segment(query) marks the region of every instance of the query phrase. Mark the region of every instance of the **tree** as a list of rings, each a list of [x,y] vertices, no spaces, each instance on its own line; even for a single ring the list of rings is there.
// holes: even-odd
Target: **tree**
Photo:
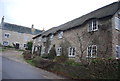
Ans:
[[[83,56],[85,51],[87,50],[88,46],[93,44],[96,40],[95,41],[95,36],[91,34],[93,34],[94,33],[89,34],[88,32],[83,31],[81,35],[80,36],[77,32],[75,36],[77,37],[78,41],[79,48],[80,54],[78,56],[80,61],[82,61]],[[85,44],[84,41],[86,38],[87,42]],[[77,52],[77,51],[76,50],[76,52]]]

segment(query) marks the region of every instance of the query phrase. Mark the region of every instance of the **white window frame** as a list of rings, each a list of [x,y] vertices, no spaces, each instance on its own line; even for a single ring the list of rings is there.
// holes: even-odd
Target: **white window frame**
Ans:
[[[61,56],[62,51],[62,47],[58,47],[56,50],[57,56]]]
[[[38,50],[38,47],[36,45],[35,47],[35,52],[39,51]]]
[[[45,52],[45,47],[43,45],[41,53],[42,54],[46,53]]]
[[[26,42],[25,44],[24,42],[23,47],[26,48],[27,46]]]
[[[41,37],[38,38],[40,43],[42,41],[42,37]]]
[[[116,51],[116,59],[119,59],[120,57],[120,45],[116,45],[115,49]]]
[[[5,38],[9,38],[10,36],[10,34],[8,33],[5,33],[4,36]],[[5,35],[7,34],[8,36]]]
[[[95,19],[90,21],[90,22],[88,23],[88,32],[97,31],[98,30],[98,21]],[[94,25],[94,21],[96,22]],[[96,29],[94,29],[96,27]],[[96,24],[96,25],[95,24]],[[94,26],[95,25],[95,26]]]
[[[34,39],[33,41],[34,45],[36,43],[36,39]]]
[[[89,47],[88,45],[87,52],[87,57],[90,58],[96,58],[97,56],[97,45],[90,45]],[[94,57],[93,55],[94,50],[93,49],[93,48],[96,47],[96,51],[95,49],[96,53]],[[90,57],[89,54],[89,50],[90,52]],[[90,48],[92,49],[89,49]]]
[[[47,40],[47,38],[45,36],[43,39],[43,42],[46,42]]]
[[[75,57],[76,53],[76,48],[74,47],[69,47],[68,50],[68,57]],[[75,53],[74,51],[75,49]]]
[[[120,30],[120,19],[117,17],[116,16],[114,22],[115,20],[115,29]]]
[[[58,34],[58,38],[60,39],[63,38],[63,31],[60,31]]]
[[[53,40],[54,35],[52,35],[54,34],[50,35],[50,40]]]
[[[9,41],[3,41],[3,47],[4,46],[10,46],[9,45],[9,42]],[[7,42],[8,44],[6,45],[4,43],[5,42]]]

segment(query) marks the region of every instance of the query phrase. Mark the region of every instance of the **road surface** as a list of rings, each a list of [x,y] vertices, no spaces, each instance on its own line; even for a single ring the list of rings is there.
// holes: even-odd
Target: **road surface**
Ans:
[[[17,52],[13,50],[14,51],[8,51],[7,53],[5,52],[2,53],[3,55],[8,53],[10,55],[9,59],[7,55],[2,57],[2,79],[64,79],[64,78],[57,75],[53,73],[40,69],[30,65],[30,64],[25,63],[19,60],[20,61],[16,60],[14,60],[15,58],[13,59],[12,56],[13,52],[17,54],[19,53]],[[17,59],[19,57],[16,58]],[[11,57],[12,59],[10,59]]]

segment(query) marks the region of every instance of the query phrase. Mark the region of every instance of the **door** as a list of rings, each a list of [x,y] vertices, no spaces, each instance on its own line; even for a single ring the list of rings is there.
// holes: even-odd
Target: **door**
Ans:
[[[16,43],[16,49],[19,49],[19,43]]]

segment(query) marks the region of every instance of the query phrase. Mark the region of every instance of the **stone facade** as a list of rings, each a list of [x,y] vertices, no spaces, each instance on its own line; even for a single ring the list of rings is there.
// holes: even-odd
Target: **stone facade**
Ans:
[[[71,59],[75,59],[73,60],[79,61],[79,59],[93,58],[99,57],[102,58],[107,58],[111,57],[116,58],[116,45],[120,46],[120,38],[119,40],[120,34],[120,21],[116,23],[119,25],[119,29],[117,31],[115,28],[116,24],[115,17],[116,17],[120,20],[120,16],[119,18],[118,13],[120,13],[120,10],[118,4],[114,3],[110,5],[102,8],[92,12],[79,18],[81,20],[79,21],[76,19],[74,20],[57,27],[57,30],[56,28],[52,28],[53,31],[51,31],[51,29],[44,32],[38,35],[33,38],[34,41],[32,53],[34,54],[36,51],[38,55],[47,54],[49,54],[49,51],[54,45],[56,49],[56,53],[60,53],[58,52],[61,51],[61,55],[64,54],[65,54]],[[91,17],[90,19],[90,15],[92,16],[97,14],[97,16],[103,15],[101,12],[101,11],[110,7],[111,7],[111,5],[116,5],[118,9],[115,9],[117,10],[112,12],[116,12],[114,15],[114,13],[111,15],[107,15],[99,18]],[[77,23],[77,22],[83,22],[82,24],[74,25]],[[118,51],[119,51],[119,58],[120,56],[120,47]],[[86,17],[87,20],[84,20],[86,15]],[[71,27],[73,25],[75,26]],[[92,28],[92,29],[89,28],[93,27]],[[88,20],[87,18],[88,15]],[[82,20],[83,18],[83,21],[81,21]],[[60,36],[61,33],[61,38]],[[60,49],[58,48],[61,47]],[[117,3],[119,3],[118,1]],[[99,12],[100,10],[100,14]],[[108,11],[109,13],[109,10]]]
[[[43,31],[35,29],[34,30],[33,32],[33,28],[30,28],[26,27],[13,24],[7,23],[3,21],[1,22],[0,33],[0,40],[1,38],[0,43],[4,46],[12,46],[17,45],[17,48],[20,49],[25,49],[26,47],[26,45],[28,41],[32,41],[32,38],[37,34],[41,33]]]

